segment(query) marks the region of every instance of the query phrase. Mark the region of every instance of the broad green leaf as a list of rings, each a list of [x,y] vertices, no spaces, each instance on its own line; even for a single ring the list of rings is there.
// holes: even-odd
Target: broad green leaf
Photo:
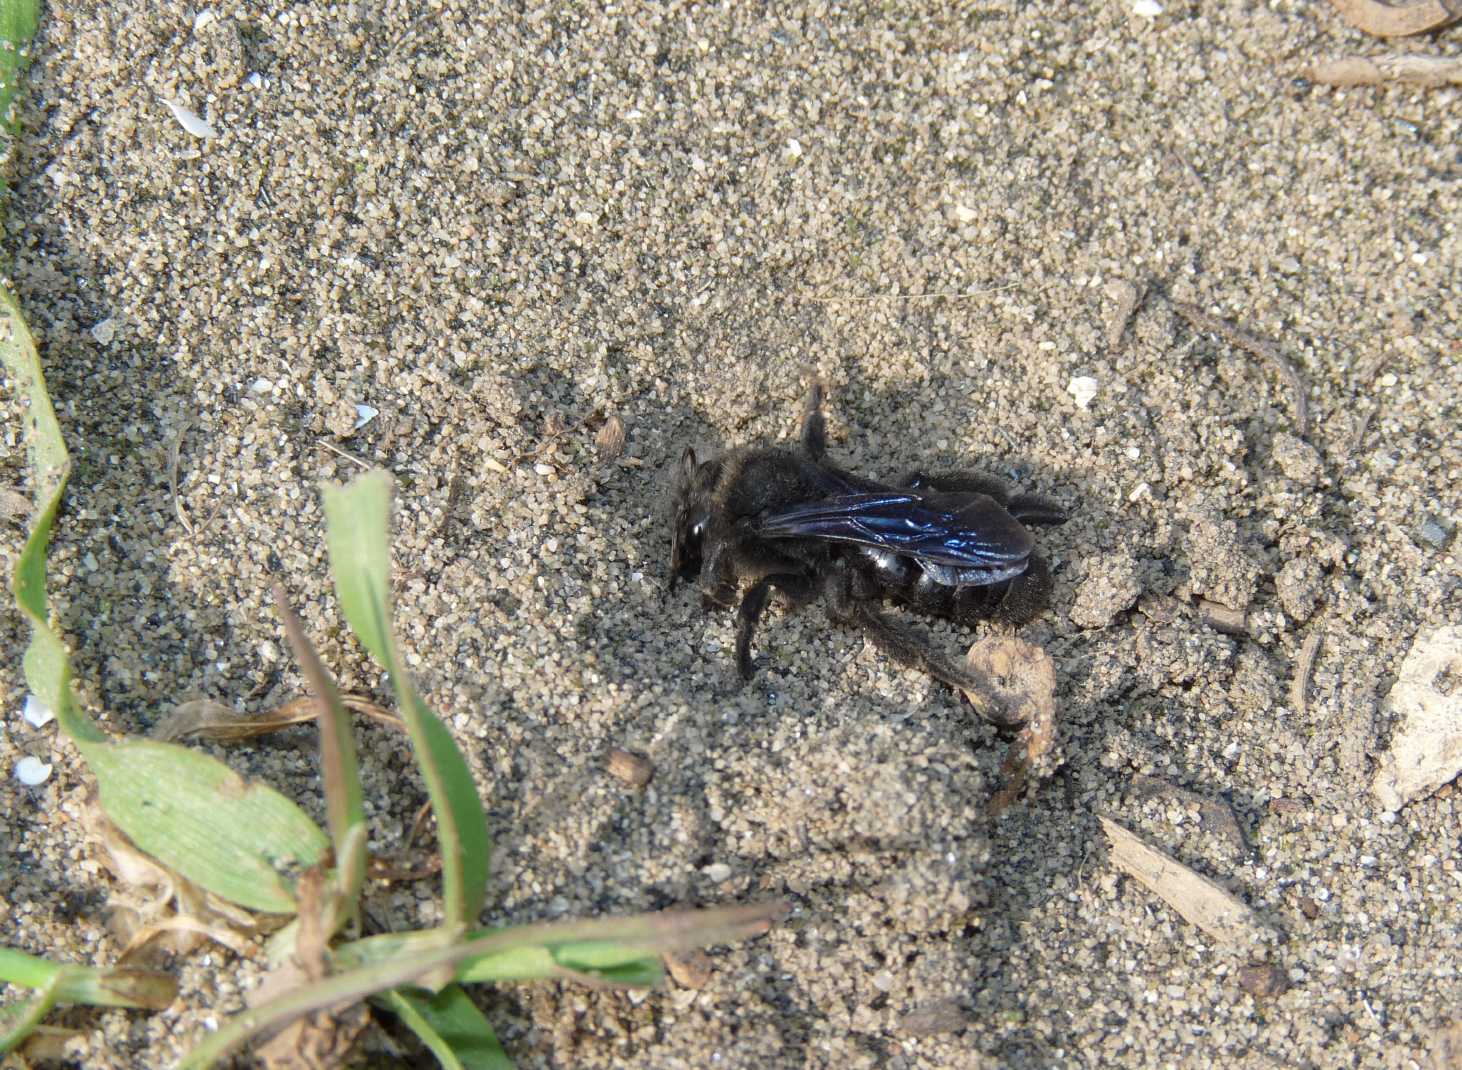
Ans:
[[[38,0],[0,0],[0,123],[12,134],[17,131],[11,109],[17,92],[20,75],[28,61],[22,50],[28,45],[38,26]]]
[[[275,601],[289,641],[309,685],[315,693],[328,824],[334,845],[339,889],[344,907],[326,935],[333,935],[335,927],[354,915],[365,877],[367,839],[362,790],[350,719],[335,683],[310,642],[297,616],[289,606],[282,585],[274,586]]]
[[[436,816],[443,868],[444,908],[448,925],[467,925],[478,915],[485,892],[491,846],[485,815],[466,761],[447,730],[416,693],[400,659],[391,630],[389,586],[389,541],[390,477],[380,470],[365,474],[344,487],[326,485],[323,489],[330,563],[342,612],[369,652],[388,670]]]
[[[513,1064],[500,1045],[486,1017],[459,986],[452,984],[431,996],[415,991],[396,989],[380,994],[375,1001],[395,1013],[428,1047],[445,1070],[512,1070]]]
[[[197,884],[231,901],[257,911],[282,913],[295,910],[294,879],[301,870],[319,863],[330,845],[326,835],[291,801],[263,783],[246,781],[214,758],[178,745],[144,740],[88,745],[83,751],[99,783],[101,804],[106,814],[140,849]]]

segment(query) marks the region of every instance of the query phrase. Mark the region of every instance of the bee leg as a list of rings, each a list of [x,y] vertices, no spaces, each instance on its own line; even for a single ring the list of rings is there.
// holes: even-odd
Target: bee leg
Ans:
[[[821,460],[826,452],[826,429],[822,406],[824,390],[821,382],[814,382],[804,403],[803,420],[800,436],[801,446],[813,460]]]
[[[815,592],[814,584],[805,577],[791,574],[777,574],[767,576],[753,584],[742,598],[738,611],[736,639],[736,664],[742,680],[749,680],[755,672],[750,649],[753,635],[768,601],[773,588],[780,590],[795,606],[808,601]]]
[[[1000,597],[998,606],[986,614],[997,621],[1017,626],[1030,622],[1040,615],[1048,607],[1053,583],[1048,564],[1040,554],[1032,554],[1024,574],[1007,581],[1006,589]]]
[[[860,628],[876,646],[900,663],[921,669],[936,679],[966,694],[979,714],[999,728],[1007,729],[1019,727],[1023,720],[1008,709],[1004,702],[996,696],[985,680],[965,667],[954,664],[935,652],[926,638],[896,622],[866,603],[851,602],[839,608],[842,618]]]
[[[980,473],[966,471],[944,472],[931,475],[915,470],[898,481],[898,485],[914,489],[924,489],[942,492],[968,492],[985,494],[1003,504],[1011,498],[1011,485],[1001,479]]]

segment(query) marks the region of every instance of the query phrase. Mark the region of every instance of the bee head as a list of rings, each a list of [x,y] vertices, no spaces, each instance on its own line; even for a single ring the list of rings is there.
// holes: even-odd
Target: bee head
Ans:
[[[673,473],[671,497],[671,587],[680,579],[693,581],[700,575],[702,562],[702,547],[709,521],[712,492],[720,469],[720,461],[698,462],[694,449],[687,446]]]

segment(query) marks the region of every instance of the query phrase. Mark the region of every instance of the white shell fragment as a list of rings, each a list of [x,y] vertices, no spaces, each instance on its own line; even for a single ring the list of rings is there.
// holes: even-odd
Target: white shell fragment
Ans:
[[[190,109],[164,97],[163,101],[186,131],[196,137],[207,139],[217,137],[217,131],[204,119]]]
[[[379,414],[379,410],[367,404],[356,404],[355,409],[357,416],[353,429],[357,431],[361,429],[371,422]]]
[[[1404,661],[1384,705],[1396,721],[1391,743],[1373,782],[1373,791],[1384,810],[1393,811],[1413,800],[1425,797],[1462,774],[1462,626],[1448,626],[1417,639]]]
[[[49,777],[52,771],[52,765],[32,756],[28,756],[19,760],[14,767],[15,778],[22,784],[28,786],[34,786],[44,783]]]
[[[26,722],[37,728],[43,727],[54,719],[54,712],[33,694],[28,694],[23,709],[23,717]]]
[[[800,158],[803,154],[803,148],[799,140],[795,138],[789,138],[785,147],[785,154],[792,159]]]
[[[1079,376],[1071,378],[1066,391],[1073,397],[1078,408],[1086,410],[1098,392],[1099,384],[1095,378],[1088,376]]]
[[[1154,19],[1162,14],[1164,8],[1155,0],[1135,0],[1132,7],[1133,14],[1143,18]]]

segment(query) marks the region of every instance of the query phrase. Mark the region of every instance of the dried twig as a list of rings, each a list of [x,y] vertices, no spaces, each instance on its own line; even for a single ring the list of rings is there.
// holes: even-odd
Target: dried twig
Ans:
[[[810,296],[804,299],[817,303],[848,302],[868,302],[942,299],[957,300],[974,298],[1017,288],[1016,282],[999,286],[970,291],[946,291],[905,294],[840,295],[836,294]]]
[[[1348,459],[1359,451],[1363,444],[1365,435],[1376,410],[1376,406],[1372,404],[1361,412],[1356,418],[1350,441],[1347,446],[1346,455]]]
[[[1303,70],[1303,76],[1318,84],[1340,87],[1372,85],[1393,82],[1429,87],[1462,84],[1462,58],[1418,55],[1394,55],[1374,57],[1355,56],[1316,62]]]
[[[1115,821],[1098,816],[1111,844],[1111,856],[1114,863],[1160,897],[1185,919],[1222,945],[1243,947],[1267,935],[1269,930],[1253,910],[1224,889],[1158,850]]]
[[[1213,629],[1230,635],[1243,636],[1248,634],[1248,623],[1246,610],[1232,608],[1204,598],[1198,598],[1197,602],[1198,616],[1202,623]]]
[[[1291,706],[1298,718],[1303,719],[1307,711],[1308,682],[1317,656],[1322,637],[1321,632],[1316,628],[1303,644],[1295,665],[1290,695]]]
[[[1308,406],[1307,391],[1304,381],[1274,343],[1246,332],[1231,322],[1212,315],[1191,304],[1174,301],[1174,309],[1195,328],[1212,332],[1237,347],[1274,365],[1294,394],[1296,432],[1303,436],[1308,426]]]
[[[1364,32],[1383,37],[1397,37],[1423,33],[1440,28],[1462,17],[1462,0],[1431,0],[1402,4],[1394,4],[1373,0],[1331,0],[1345,22]]]
[[[317,445],[338,456],[359,466],[364,469],[369,470],[371,466],[365,461],[351,454],[330,442],[326,440],[322,439],[317,441]]]
[[[178,492],[178,476],[182,440],[190,425],[190,421],[184,420],[177,430],[170,444],[168,454],[168,479],[171,498],[175,514],[180,523],[191,537],[194,533],[194,528],[183,507]]]

